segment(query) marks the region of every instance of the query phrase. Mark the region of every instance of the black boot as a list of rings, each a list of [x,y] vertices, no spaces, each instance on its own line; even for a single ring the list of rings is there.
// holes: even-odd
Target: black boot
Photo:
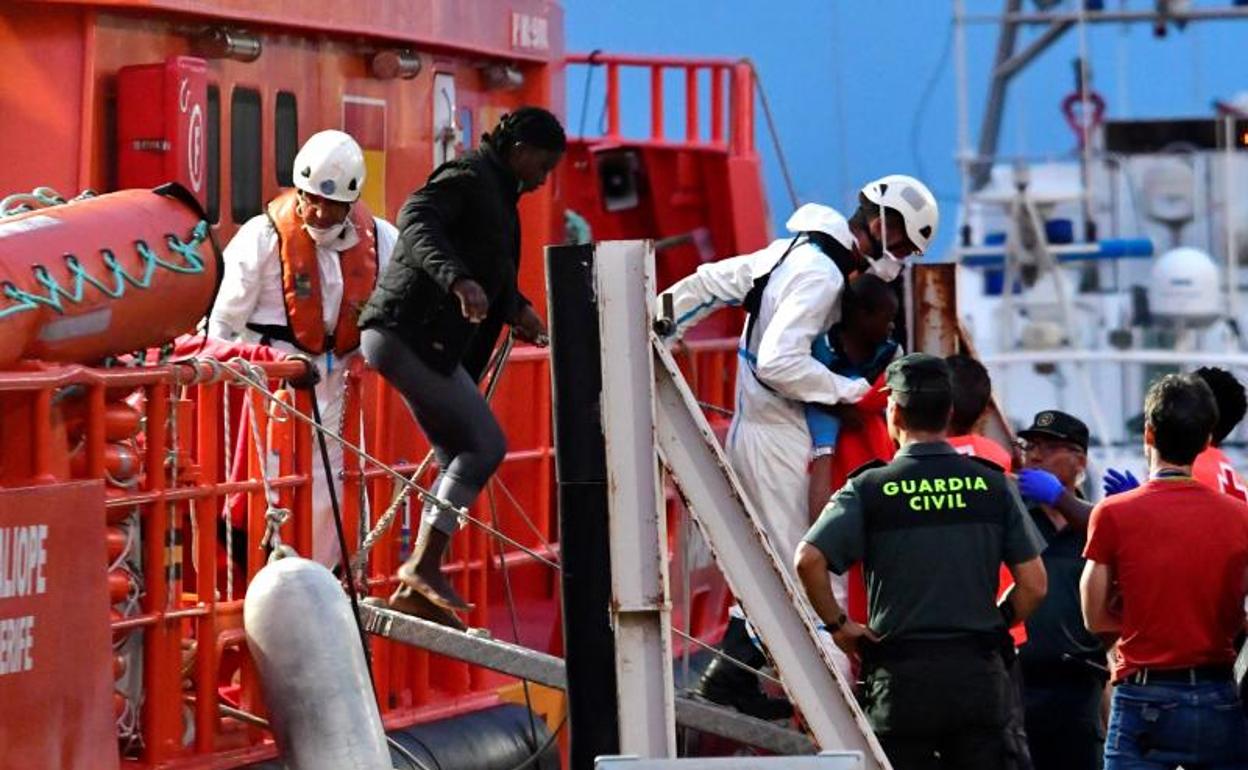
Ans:
[[[766,720],[789,719],[793,714],[792,704],[782,698],[771,698],[762,692],[757,675],[720,656],[716,656],[704,672],[694,693],[711,702],[732,707],[744,714]],[[749,637],[744,620],[731,616],[720,648],[723,653],[755,669],[761,668],[766,662],[766,658]]]

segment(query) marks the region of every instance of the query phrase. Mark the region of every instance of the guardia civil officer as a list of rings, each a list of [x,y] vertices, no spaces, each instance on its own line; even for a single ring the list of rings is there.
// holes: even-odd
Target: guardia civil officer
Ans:
[[[1009,762],[1005,733],[1010,685],[1004,658],[1013,651],[1006,627],[1030,614],[1045,596],[1047,580],[1039,554],[1043,544],[1015,489],[1000,468],[983,459],[961,455],[945,440],[952,406],[951,373],[942,358],[913,353],[891,363],[886,372],[888,428],[901,447],[891,463],[871,463],[857,471],[830,502],[797,550],[796,568],[808,598],[841,649],[862,661],[864,709],[894,768],[1000,769]],[[849,621],[832,594],[828,571],[842,574],[858,561],[863,564],[868,600],[868,626]],[[1015,587],[997,606],[998,568],[1003,561],[1014,575]]]

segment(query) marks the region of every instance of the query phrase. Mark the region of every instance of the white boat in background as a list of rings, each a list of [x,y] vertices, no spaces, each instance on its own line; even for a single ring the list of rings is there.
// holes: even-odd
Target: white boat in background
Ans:
[[[963,182],[953,259],[957,261],[958,311],[961,323],[991,373],[1001,411],[1015,429],[1029,423],[1034,412],[1055,407],[1084,419],[1092,433],[1088,493],[1100,497],[1099,475],[1106,466],[1142,471],[1142,401],[1149,383],[1162,373],[1208,365],[1226,368],[1248,383],[1248,289],[1243,274],[1248,248],[1248,97],[1215,103],[1204,116],[1104,117],[1104,101],[1088,86],[1086,69],[1076,65],[1079,80],[1062,107],[1082,146],[1063,158],[999,157],[996,150],[1010,79],[1067,31],[1080,36],[1081,61],[1086,61],[1086,27],[1099,22],[1168,24],[1248,18],[1248,9],[1228,2],[1219,7],[1148,1],[1146,10],[1096,11],[1103,4],[1081,0],[1054,10],[1023,11],[1021,0],[1006,0],[1000,17],[967,16],[961,0],[954,3],[958,63],[959,161]],[[988,99],[976,148],[972,149],[969,130],[965,44],[966,24],[999,24],[998,54],[988,73]],[[1248,467],[1248,429],[1241,423],[1223,447],[1240,469]],[[1060,128],[1061,113],[1054,112],[1053,128]],[[1022,29],[1041,30],[1023,40]]]

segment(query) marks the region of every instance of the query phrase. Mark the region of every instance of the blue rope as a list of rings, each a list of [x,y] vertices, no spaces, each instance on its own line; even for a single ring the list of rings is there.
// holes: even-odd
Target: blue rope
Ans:
[[[191,275],[204,273],[205,262],[197,248],[208,238],[209,224],[202,220],[192,229],[190,241],[184,241],[171,234],[165,237],[170,254],[181,258],[180,262],[163,259],[143,240],[135,241],[135,248],[143,263],[143,273],[138,277],[130,275],[109,249],[101,249],[102,261],[111,272],[113,280],[111,286],[106,281],[91,275],[76,256],[67,253],[64,258],[66,265],[73,278],[72,288],[66,290],[42,264],[32,267],[36,280],[46,291],[46,295],[30,293],[9,282],[3,283],[3,295],[15,304],[0,310],[0,319],[21,312],[37,309],[41,306],[51,307],[59,313],[65,313],[65,301],[75,304],[83,303],[88,283],[109,298],[118,299],[124,296],[127,284],[139,290],[150,289],[157,267],[174,273]]]

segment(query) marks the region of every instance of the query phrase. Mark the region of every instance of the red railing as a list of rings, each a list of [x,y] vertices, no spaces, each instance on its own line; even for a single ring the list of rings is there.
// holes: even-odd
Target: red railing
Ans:
[[[625,67],[641,68],[649,70],[650,141],[661,143],[681,143],[677,139],[667,136],[665,128],[665,92],[664,75],[667,70],[684,71],[684,145],[702,145],[701,132],[700,79],[702,72],[709,72],[709,142],[712,146],[727,147],[732,155],[752,155],[754,151],[754,75],[750,62],[720,58],[672,57],[594,53],[568,54],[564,61],[570,65],[606,68],[605,122],[605,139],[622,138],[620,70]]]
[[[266,733],[218,713],[218,700],[264,715],[259,681],[247,655],[242,626],[242,600],[246,584],[263,567],[265,555],[259,548],[268,506],[261,470],[267,466],[278,505],[293,512],[280,536],[302,554],[312,554],[311,464],[319,461],[310,429],[254,390],[240,386],[219,363],[200,363],[105,370],[68,366],[0,373],[0,408],[9,452],[0,468],[0,485],[15,486],[80,478],[109,479],[106,507],[111,542],[132,542],[119,528],[136,527],[141,541],[142,589],[137,605],[113,614],[114,640],[141,635],[121,653],[142,658],[140,737],[126,756],[126,767],[232,767],[276,755]],[[493,405],[511,443],[495,487],[497,506],[484,494],[471,513],[548,559],[558,560],[548,361],[545,351],[523,347],[514,352]],[[476,606],[467,620],[511,641],[511,618],[504,599],[500,558],[507,566],[519,611],[520,643],[559,653],[558,578],[549,567],[471,525],[455,537],[448,570],[462,593]],[[374,677],[385,724],[392,729],[497,703],[514,680],[419,650],[373,639]],[[397,394],[368,372],[348,376],[342,435],[401,472],[412,474],[427,448]],[[383,468],[363,467],[346,451],[341,512],[353,555],[363,520],[374,521],[389,504],[397,482]],[[676,626],[714,637],[727,591],[710,562],[689,564],[691,581],[681,580],[679,559],[673,559],[673,590],[689,585],[691,595],[675,597]],[[692,343],[680,358],[699,398],[720,407],[731,407],[734,345],[730,342]],[[419,517],[419,502],[412,501],[409,521],[399,520],[373,551],[366,578],[372,595],[388,595],[394,571],[409,549]],[[231,596],[218,525],[232,495],[246,496],[245,537],[232,550],[245,550],[245,565]],[[248,400],[265,447],[257,449],[249,430],[238,444],[240,425],[229,407]],[[282,378],[302,373],[301,362],[257,364],[278,393]],[[113,417],[119,409],[137,411],[141,432],[120,442]],[[227,443],[245,447],[246,478],[229,477]],[[111,465],[119,442],[130,447],[137,462],[122,479]],[[674,497],[668,508],[674,554],[681,553],[679,509]],[[114,608],[138,586],[112,574]],[[309,392],[293,391],[293,407],[303,414],[311,414]],[[75,451],[85,452],[83,463],[70,462]]]

